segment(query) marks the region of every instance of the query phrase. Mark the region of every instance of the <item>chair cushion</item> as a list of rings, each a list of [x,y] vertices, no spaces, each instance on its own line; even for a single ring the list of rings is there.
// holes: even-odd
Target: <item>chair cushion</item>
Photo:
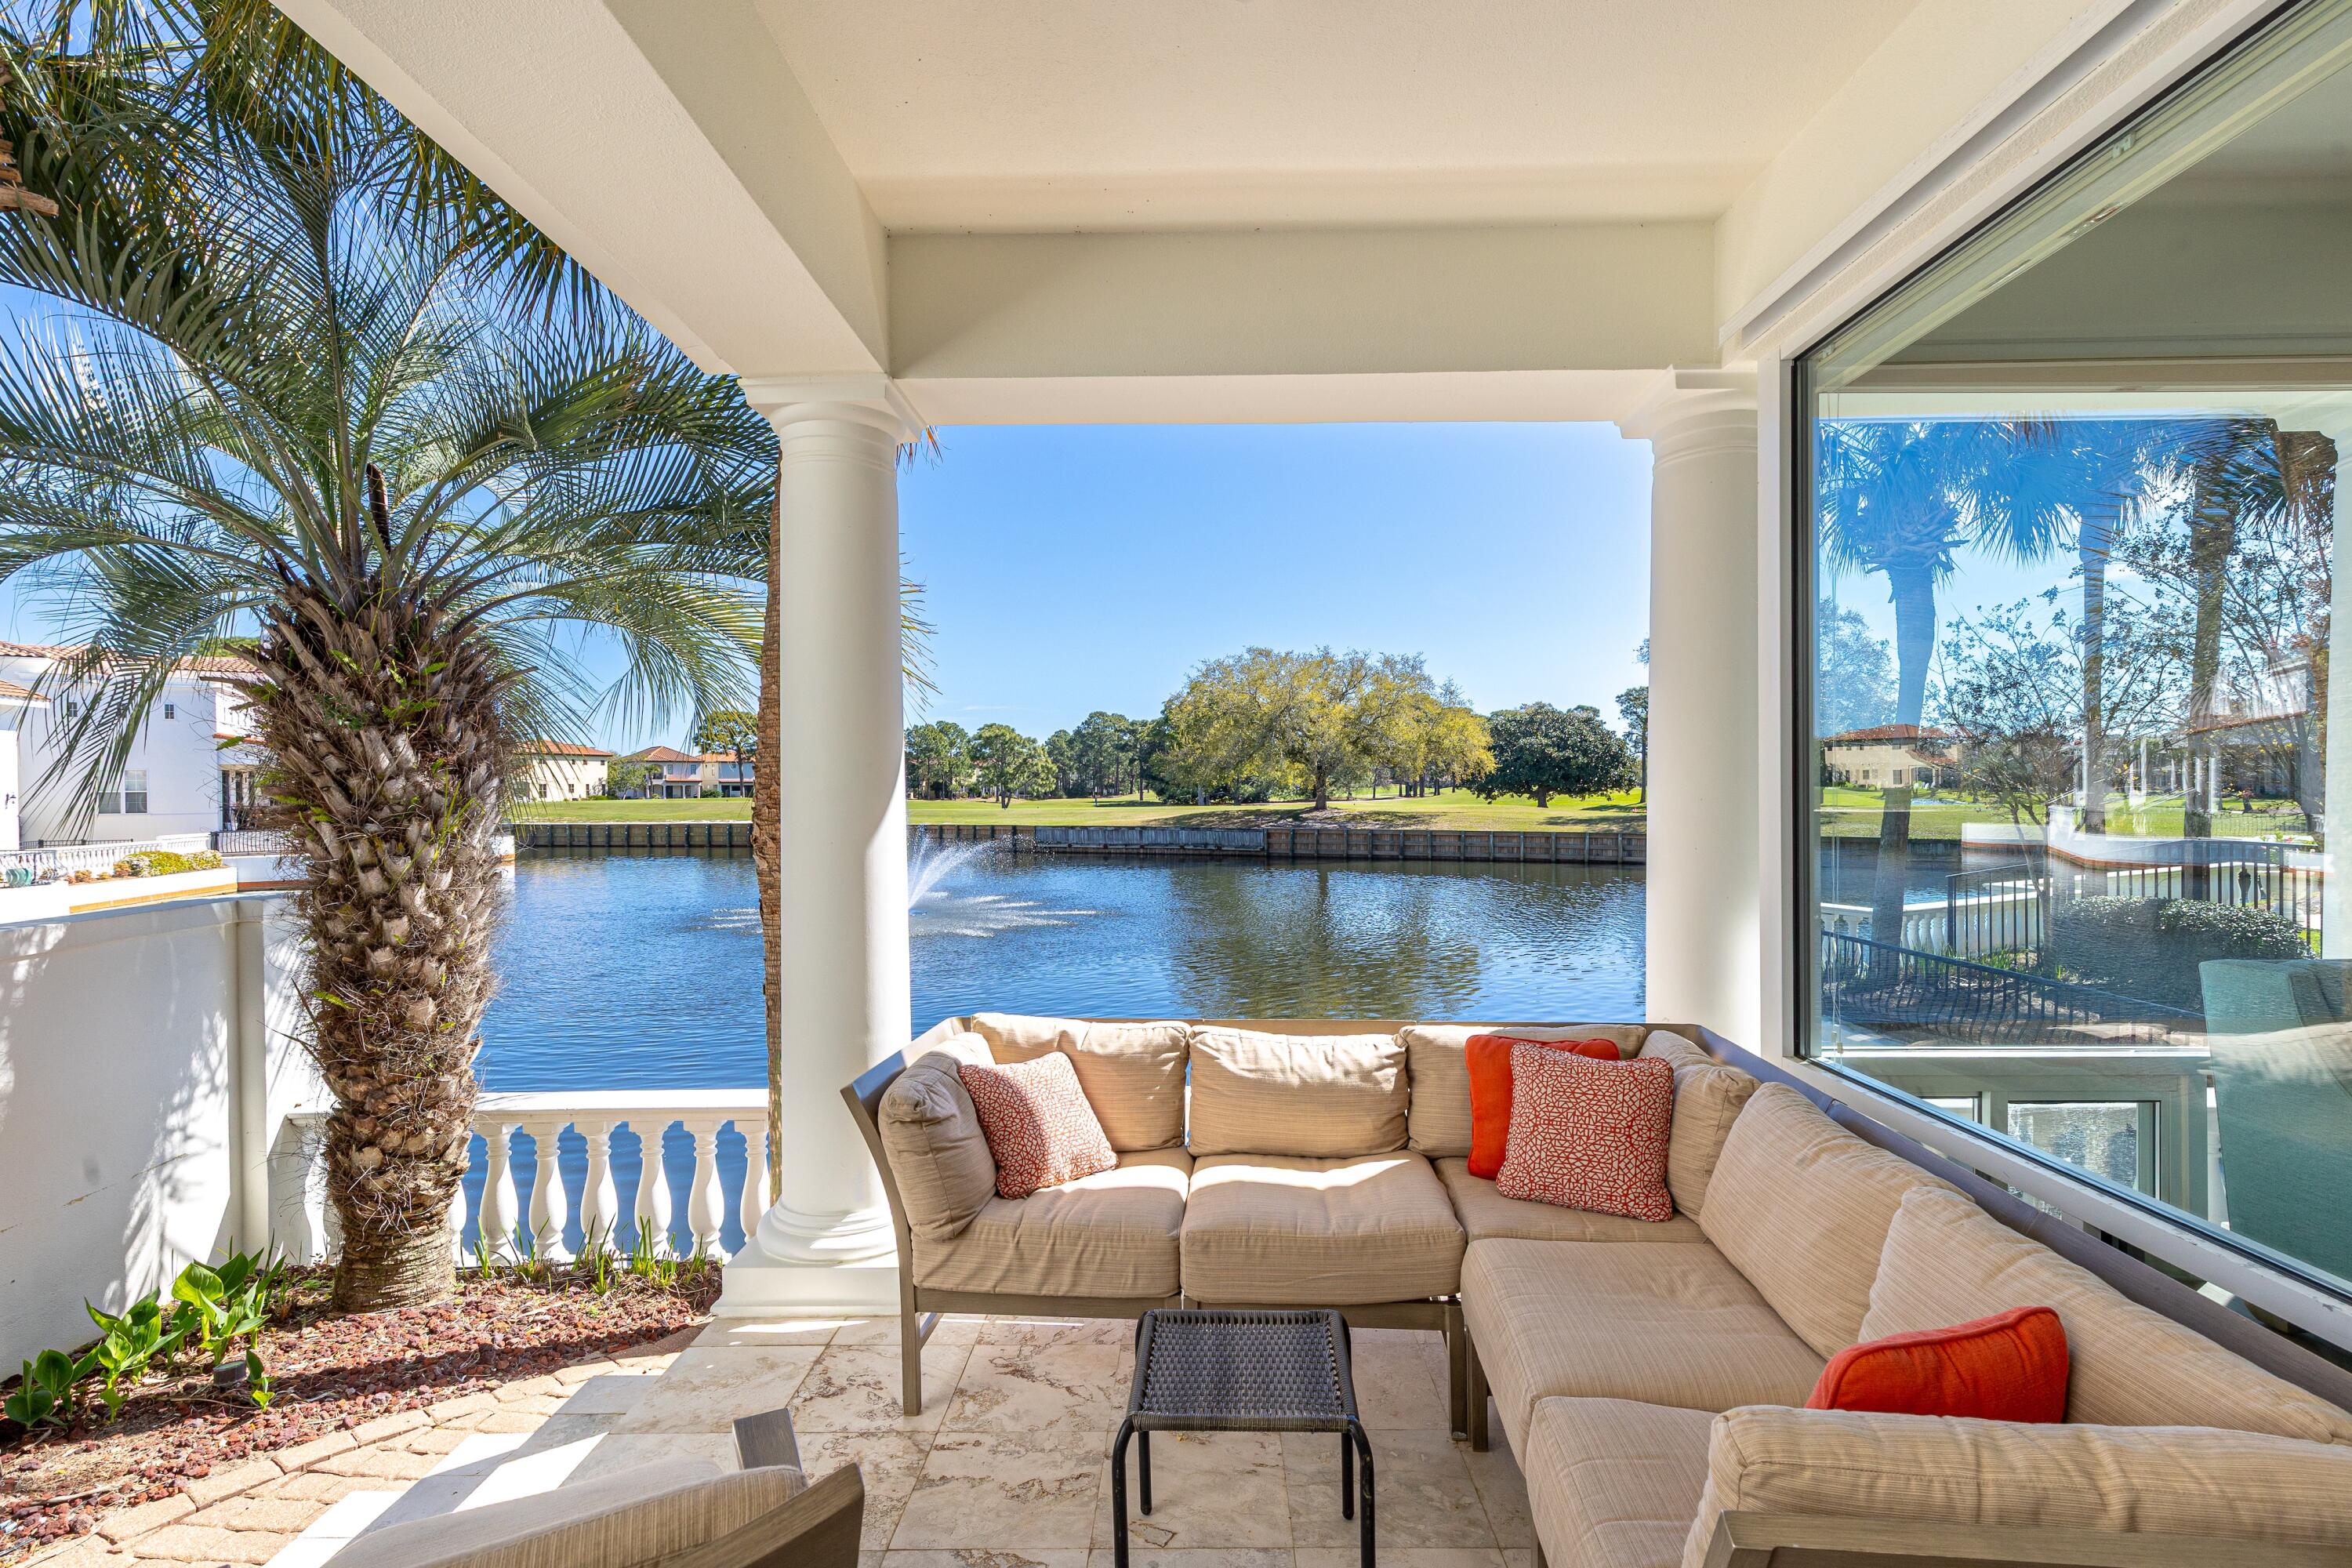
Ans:
[[[997,1062],[1023,1061],[1054,1051],[1068,1056],[1112,1148],[1118,1152],[1169,1147],[1184,1142],[1184,1083],[1190,1026],[1181,1021],[1108,1022],[983,1013],[971,1019],[972,1029],[986,1041]]]
[[[1626,1055],[1638,1049],[1651,1027],[1643,1024],[1594,1024],[1546,1026],[1412,1024],[1402,1026],[1398,1037],[1407,1048],[1410,1080],[1409,1147],[1430,1157],[1465,1157],[1469,1153],[1472,1137],[1472,1113],[1465,1051],[1467,1038],[1475,1034],[1507,1034],[1514,1037],[1544,1040],[1604,1038],[1613,1040]]]
[[[1906,1192],[1924,1184],[1956,1192],[1941,1180],[1843,1130],[1792,1087],[1768,1083],[1755,1092],[1733,1126],[1708,1186],[1708,1200],[1697,1216],[1703,1231],[1792,1329],[1824,1359],[1864,1337],[1863,1322],[1889,1226]],[[1938,1327],[1984,1313],[1956,1307],[1923,1327]]]
[[[1492,1237],[1570,1241],[1659,1241],[1704,1242],[1704,1236],[1695,1220],[1683,1215],[1657,1223],[1503,1197],[1493,1181],[1470,1175],[1465,1158],[1451,1157],[1434,1161],[1434,1167],[1470,1242]]]
[[[1549,1040],[1504,1034],[1474,1035],[1465,1045],[1472,1106],[1472,1142],[1468,1160],[1473,1173],[1492,1179],[1498,1174],[1505,1159],[1513,1106],[1513,1054],[1520,1044],[1614,1063],[1625,1059],[1616,1042],[1603,1038]]]
[[[1704,1493],[1713,1415],[1707,1412],[1612,1399],[1549,1398],[1536,1404],[1522,1464],[1536,1532],[1548,1562],[1588,1568],[1675,1568]]]
[[[1325,1159],[1385,1152],[1405,1147],[1408,1103],[1404,1047],[1391,1035],[1282,1036],[1226,1028],[1196,1028],[1191,1043],[1190,1151],[1195,1155],[1271,1154]]]
[[[915,1282],[927,1288],[1009,1294],[1123,1299],[1172,1297],[1179,1289],[1179,1243],[1192,1162],[1181,1148],[1122,1153],[1116,1168],[1015,1199],[992,1197],[960,1235],[943,1243],[915,1238]]]
[[[1439,1182],[1424,1158],[1402,1150],[1385,1154],[1322,1159],[1268,1156],[1217,1156],[1197,1162],[1181,1227],[1182,1279],[1186,1296],[1210,1305],[1340,1306],[1422,1300],[1457,1290],[1465,1237]]]
[[[965,1064],[958,1071],[971,1096],[997,1169],[996,1193],[1000,1197],[1019,1199],[1041,1189],[1114,1168],[1118,1159],[1082,1089],[1067,1056],[1050,1054],[1028,1061],[1005,1064]]]
[[[2047,1307],[2027,1307],[1943,1328],[1863,1341],[1831,1358],[1806,1407],[2053,1423],[2065,1419],[2069,1356],[2064,1331],[2056,1312]]]
[[[740,1528],[803,1490],[803,1472],[786,1466],[722,1473],[702,1459],[658,1461],[599,1478],[593,1485],[569,1486],[362,1533],[334,1553],[335,1568],[629,1568],[659,1563]]]
[[[1665,1058],[1675,1068],[1675,1108],[1666,1180],[1677,1211],[1694,1215],[1701,1212],[1706,1190],[1725,1143],[1739,1114],[1761,1083],[1741,1069],[1717,1061],[1694,1043],[1665,1030],[1653,1030],[1642,1045],[1642,1057]]]
[[[1664,1182],[1673,1100],[1673,1069],[1657,1059],[1604,1064],[1533,1042],[1513,1045],[1515,1085],[1509,1148],[1496,1178],[1497,1190],[1506,1197],[1619,1215],[1651,1223],[1665,1223],[1675,1213]]]
[[[1525,1452],[1528,1425],[1536,1401],[1555,1396],[1630,1399],[1711,1412],[1748,1404],[1803,1405],[1825,1364],[1713,1247],[1706,1243],[1549,1242],[1496,1238],[1470,1246],[1463,1268],[1462,1308],[1515,1451]]]
[[[963,1035],[920,1057],[890,1083],[877,1104],[877,1125],[908,1227],[917,1238],[942,1241],[957,1237],[995,1194],[997,1172],[977,1110],[957,1070],[963,1061],[987,1061],[986,1043],[975,1035]]]
[[[1711,1436],[1706,1488],[1685,1543],[1685,1564],[1698,1568],[1720,1512],[1740,1510],[2031,1529],[2137,1532],[2352,1548],[2352,1450],[2262,1435],[2206,1428],[2010,1423],[1892,1414],[1760,1409],[1735,1410],[1717,1418]]]
[[[2056,1310],[2066,1332],[2072,1368],[2065,1419],[2105,1426],[2225,1427],[2326,1442],[2352,1443],[2352,1415],[2273,1374],[2182,1324],[2130,1300],[2097,1277],[2007,1226],[1957,1192],[1934,1188],[1906,1197],[1890,1228],[1862,1332],[1870,1339],[1934,1326],[1928,1320],[1978,1317],[2021,1306],[2045,1305]]]

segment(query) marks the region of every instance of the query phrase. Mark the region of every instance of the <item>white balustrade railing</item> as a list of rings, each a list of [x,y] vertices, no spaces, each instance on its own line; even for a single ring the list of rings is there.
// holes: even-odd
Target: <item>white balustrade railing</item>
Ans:
[[[144,850],[188,854],[210,848],[210,836],[202,833],[167,836],[147,840],[110,841],[0,852],[0,870],[19,867],[37,872],[54,871],[66,876],[77,871],[110,872],[115,864],[129,855]]]
[[[767,1205],[766,1090],[765,1089],[485,1093],[478,1099],[472,1126],[485,1151],[466,1184],[479,1193],[470,1204],[462,1190],[448,1216],[462,1263],[476,1255],[476,1242],[492,1258],[511,1262],[526,1256],[565,1261],[577,1251],[567,1237],[593,1237],[610,1250],[628,1252],[644,1234],[662,1257],[700,1252],[722,1262],[728,1255],[722,1237],[730,1216],[749,1237]],[[331,1205],[325,1204],[320,1160],[327,1112],[305,1109],[288,1114],[271,1163],[273,1241],[298,1263],[330,1259],[340,1247]],[[684,1215],[677,1215],[663,1146],[671,1129],[681,1128],[692,1145],[691,1171]],[[585,1143],[585,1166],[574,1187],[564,1179],[559,1145],[567,1128]],[[743,1171],[721,1173],[719,1132],[730,1124],[746,1142]],[[614,1161],[616,1152],[635,1162],[634,1191],[624,1204]],[[517,1179],[518,1133],[530,1142],[528,1195]]]

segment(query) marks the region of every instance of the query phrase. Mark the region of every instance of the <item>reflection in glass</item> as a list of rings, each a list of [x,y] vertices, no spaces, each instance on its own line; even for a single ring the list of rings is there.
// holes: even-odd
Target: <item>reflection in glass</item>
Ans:
[[[1807,1048],[2248,1245],[2352,1281],[2351,862],[2329,829],[2351,816],[2352,687],[2329,679],[2339,636],[2339,468],[2352,446],[2352,5],[2330,2],[2294,11],[1813,352],[1800,365],[1808,551],[1810,936],[1817,984]]]

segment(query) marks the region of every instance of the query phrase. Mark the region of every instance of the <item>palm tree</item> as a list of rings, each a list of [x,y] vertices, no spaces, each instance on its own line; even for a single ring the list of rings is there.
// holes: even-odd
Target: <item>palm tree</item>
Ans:
[[[588,290],[529,314],[503,305],[502,268],[528,265],[486,238],[480,206],[416,177],[418,134],[307,41],[257,18],[252,0],[197,0],[163,32],[125,7],[61,8],[51,27],[0,37],[21,78],[5,108],[5,132],[24,149],[26,183],[58,202],[58,216],[0,220],[0,279],[68,302],[47,334],[0,351],[0,574],[52,591],[86,643],[63,677],[90,693],[47,787],[73,788],[86,805],[120,769],[167,675],[225,635],[254,637],[239,685],[271,760],[265,788],[305,868],[296,908],[308,928],[312,1053],[334,1100],[327,1134],[328,1191],[342,1226],[337,1303],[359,1310],[430,1300],[453,1288],[446,1208],[465,1168],[497,893],[493,850],[513,741],[572,729],[606,700],[646,716],[738,702],[760,628],[735,542],[772,496],[774,437],[728,383],[701,374],[643,323]],[[627,657],[624,679],[602,693],[578,675],[564,635],[584,627],[610,633]]]
[[[2054,547],[2072,518],[2060,467],[2048,459],[2060,450],[2044,421],[1971,418],[1915,420],[1832,419],[1818,423],[1815,489],[1821,554],[1831,567],[1878,573],[1886,578],[1895,613],[1897,689],[1895,723],[1916,726],[1923,721],[1927,682],[1937,629],[1937,587],[1952,573],[1958,551],[1966,544],[2016,560],[2036,560]],[[1906,782],[1884,791],[1872,925],[1889,963],[1899,943],[1908,852],[1911,786]]]

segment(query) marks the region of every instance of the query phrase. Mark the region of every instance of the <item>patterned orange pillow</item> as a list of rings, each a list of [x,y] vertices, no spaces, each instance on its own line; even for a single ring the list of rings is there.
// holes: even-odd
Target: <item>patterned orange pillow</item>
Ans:
[[[1675,1211],[1664,1182],[1674,1100],[1673,1068],[1664,1058],[1642,1058],[1608,1064],[1522,1042],[1512,1052],[1513,1100],[1508,1136],[1496,1183],[1500,1195],[1657,1222],[1671,1219]]]
[[[1116,1167],[1117,1158],[1066,1054],[1055,1051],[1024,1062],[987,1065],[960,1065],[959,1074],[976,1108],[985,1140],[997,1165],[996,1192],[1006,1199],[1021,1199],[1045,1186],[1059,1184]]]

